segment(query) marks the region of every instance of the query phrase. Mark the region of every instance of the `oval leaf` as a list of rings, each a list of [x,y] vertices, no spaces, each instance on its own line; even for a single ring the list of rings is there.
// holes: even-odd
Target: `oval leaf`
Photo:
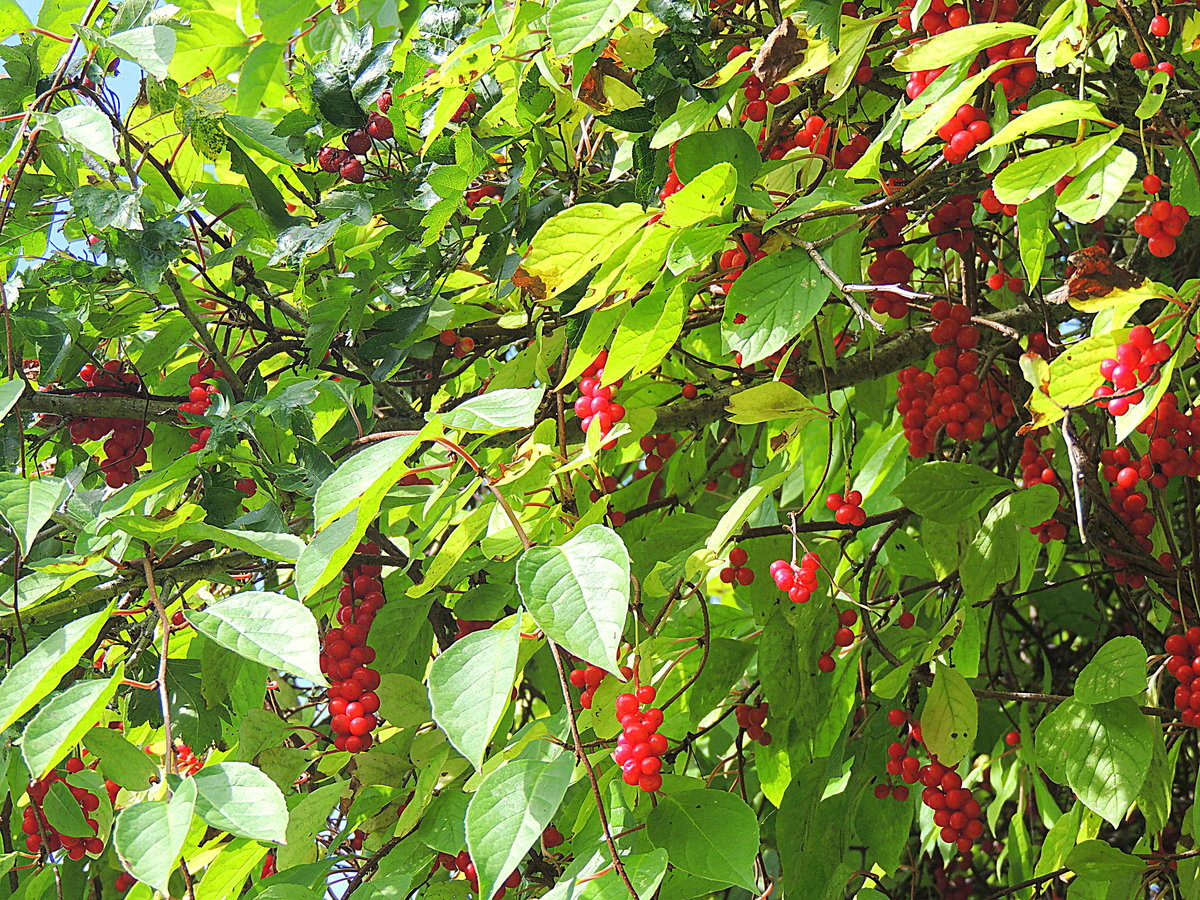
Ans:
[[[285,596],[269,592],[249,591],[240,593],[204,609],[188,612],[188,620],[206,637],[243,657],[323,685],[326,681],[319,668],[319,645],[317,623],[311,612],[302,604]]]
[[[977,728],[978,712],[977,700],[963,676],[949,666],[939,666],[921,717],[921,729],[924,740],[931,754],[935,754],[943,764],[952,767],[962,760],[973,744]]]
[[[195,810],[197,791],[191,778],[181,780],[170,800],[149,801],[132,804],[121,811],[115,822],[113,834],[114,848],[125,870],[168,896],[168,880],[178,861]]]
[[[124,674],[124,664],[119,664],[110,678],[77,682],[51,698],[28,723],[22,735],[22,754],[33,778],[40,778],[69,753],[87,731],[93,727],[101,712],[113,698]]]
[[[282,843],[286,840],[288,813],[286,802],[280,790],[271,779],[254,765],[244,762],[224,762],[202,768],[191,777],[197,792],[196,813],[211,826],[234,835],[258,840]]]
[[[694,876],[755,890],[754,868],[755,857],[759,849],[759,823],[752,809],[736,795],[717,790],[703,789],[671,794],[661,799],[646,820],[647,837],[652,845],[667,850],[672,865]]]
[[[1102,703],[1126,697],[1134,697],[1143,693],[1147,686],[1147,653],[1141,642],[1135,636],[1121,636],[1106,642],[1096,653],[1079,674],[1075,687],[1075,698],[1081,702],[1088,704]]]

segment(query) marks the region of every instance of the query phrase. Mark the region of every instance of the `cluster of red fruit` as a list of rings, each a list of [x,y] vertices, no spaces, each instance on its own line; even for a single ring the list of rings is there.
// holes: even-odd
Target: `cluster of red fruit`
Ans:
[[[185,777],[193,775],[203,767],[203,762],[197,757],[192,748],[181,740],[176,739],[175,744],[175,770]]]
[[[69,429],[72,442],[78,445],[91,441],[101,440],[112,433],[103,446],[104,455],[99,464],[105,475],[105,484],[111,488],[118,488],[135,481],[137,468],[147,462],[147,447],[153,442],[153,435],[145,421],[125,418],[85,417],[73,419]],[[141,382],[135,373],[123,371],[123,362],[110,359],[98,367],[91,363],[85,364],[80,371],[80,377],[88,386],[99,387],[140,386]],[[79,396],[116,396],[101,391],[84,393]]]
[[[963,787],[961,775],[938,762],[936,756],[930,756],[927,764],[921,765],[919,760],[911,751],[915,748],[924,749],[919,723],[911,721],[909,714],[900,708],[888,712],[888,724],[905,729],[903,738],[889,745],[887,769],[889,776],[898,776],[907,784],[921,783],[924,787],[921,797],[923,804],[932,810],[934,823],[940,829],[939,836],[943,842],[953,845],[962,853],[969,853],[984,831],[980,805],[969,788]],[[907,790],[902,799],[907,799]],[[891,788],[884,788],[890,794]]]
[[[645,793],[653,793],[659,790],[662,784],[660,756],[667,750],[667,738],[658,731],[664,720],[662,709],[650,706],[658,694],[651,685],[641,685],[632,693],[622,693],[616,698],[615,711],[623,732],[618,736],[613,758],[621,767],[623,780],[626,784],[639,786]],[[643,704],[648,707],[641,710]]]
[[[1020,463],[1022,475],[1021,487],[1026,488],[1039,484],[1046,484],[1057,488],[1062,494],[1062,486],[1051,464],[1054,448],[1041,449],[1035,437],[1025,436]],[[1067,534],[1067,527],[1053,516],[1029,530],[1036,535],[1041,543],[1045,544],[1052,540],[1064,540]],[[1065,510],[1061,505],[1059,511]]]
[[[970,248],[975,236],[972,221],[976,199],[970,194],[960,194],[953,197],[933,211],[928,231],[935,237],[935,245],[940,250],[953,250],[963,254]]]
[[[770,565],[769,571],[779,590],[785,592],[793,603],[806,603],[818,586],[817,571],[821,566],[819,557],[815,553],[805,552],[798,563],[794,561],[777,560]]]
[[[572,685],[582,689],[580,700],[581,706],[586,709],[591,709],[595,692],[608,674],[605,670],[591,664],[586,664],[581,668],[573,669],[569,674],[569,680]],[[631,667],[622,665],[620,671],[623,679],[627,681],[633,677],[633,671]]]
[[[613,401],[623,380],[619,379],[611,385],[602,385],[601,378],[608,354],[608,350],[602,350],[597,357],[583,372],[579,385],[580,397],[575,401],[574,410],[580,421],[581,427],[586,433],[593,419],[597,421],[601,439],[605,438],[615,424],[619,423],[624,417],[626,412],[623,406]],[[614,448],[616,444],[615,440],[601,444],[606,449]]]
[[[746,734],[749,739],[757,742],[764,746],[769,746],[773,739],[771,734],[764,729],[765,722],[769,713],[769,704],[765,701],[760,701],[757,705],[739,704],[735,707],[734,713],[737,724]]]
[[[733,547],[729,553],[729,565],[722,568],[719,574],[719,578],[723,583],[747,586],[753,583],[755,576],[754,571],[746,565],[748,558],[747,552],[742,547]]]
[[[817,661],[818,669],[825,674],[832,673],[836,668],[836,661],[834,654],[841,648],[847,648],[854,643],[855,637],[852,627],[858,622],[858,612],[853,609],[846,609],[838,613],[838,627],[835,631],[831,647],[819,656]]]
[[[479,104],[477,96],[473,91],[469,91],[465,98],[456,109],[449,120],[454,123],[461,123],[467,121],[477,108]]]
[[[339,590],[338,628],[331,629],[326,635],[320,659],[321,670],[330,677],[331,685],[327,692],[335,749],[356,753],[368,749],[372,742],[371,732],[378,726],[379,697],[375,692],[381,682],[378,672],[368,666],[375,660],[375,651],[367,645],[370,628],[376,614],[385,602],[380,579],[381,567],[376,564],[362,564],[343,573],[344,584]],[[379,547],[371,542],[358,545],[357,552],[365,554],[379,554]]]
[[[787,84],[777,84],[768,89],[758,76],[751,74],[743,84],[743,95],[748,102],[742,114],[742,119],[761,123],[766,119],[769,105],[779,105],[787,100],[790,92]],[[749,51],[746,45],[736,45],[728,51],[727,60],[731,61],[738,56]],[[752,65],[748,62],[743,65],[739,71],[749,71]]]
[[[26,790],[31,802],[25,809],[22,827],[28,852],[37,854],[44,849],[49,852],[65,849],[70,860],[78,860],[88,853],[96,855],[104,851],[103,841],[98,837],[99,823],[90,815],[100,807],[100,798],[84,788],[72,785],[56,770],[46,776],[29,784]],[[43,806],[51,787],[61,781],[79,806],[92,833],[90,837],[73,836],[59,833],[48,821]],[[80,757],[71,757],[64,762],[64,769],[69,775],[97,766],[94,761],[89,768]],[[120,786],[106,778],[105,785],[111,803],[115,801]]]
[[[903,428],[912,457],[923,457],[933,449],[937,435],[944,428],[948,438],[954,441],[978,441],[989,421],[998,428],[1005,427],[1015,414],[1011,396],[996,385],[990,374],[981,378],[976,372],[980,359],[973,349],[979,342],[979,332],[970,322],[970,310],[964,305],[951,305],[947,300],[937,300],[930,309],[936,323],[931,332],[934,343],[942,346],[934,355],[935,375],[913,367],[907,367],[898,373],[900,384],[897,394]]]
[[[1097,405],[1106,410],[1114,417],[1123,415],[1130,407],[1143,399],[1143,387],[1155,384],[1159,379],[1159,368],[1173,354],[1170,345],[1164,341],[1156,341],[1152,330],[1143,324],[1131,329],[1129,336],[1117,349],[1116,357],[1103,360],[1100,366],[1101,375],[1112,385],[1103,385],[1097,388],[1093,396],[1100,399]]]
[[[719,256],[719,267],[721,271],[727,273],[718,285],[727,293],[749,264],[763,258],[768,254],[760,248],[761,242],[759,235],[749,232],[742,232],[736,239],[737,246],[724,250]]]
[[[659,194],[660,201],[664,202],[670,196],[682,189],[683,185],[678,176],[675,169],[675,155],[676,149],[674,144],[669,149],[668,163],[669,171],[663,187]]]
[[[964,161],[977,147],[991,136],[991,127],[984,112],[981,108],[965,103],[938,131],[939,136],[944,142],[943,155],[949,163],[958,163]]]
[[[834,513],[835,521],[839,524],[860,527],[865,524],[866,515],[861,506],[863,498],[861,492],[852,490],[843,495],[835,492],[828,495],[825,506]]]
[[[990,290],[999,290],[1007,286],[1009,290],[1015,293],[1019,293],[1023,290],[1024,282],[1020,277],[1007,275],[1003,270],[998,268],[996,272],[992,273],[985,282]]]
[[[1200,690],[1193,686],[1200,671],[1200,626],[1191,626],[1185,633],[1169,635],[1165,642],[1165,650],[1170,655],[1166,667],[1169,673],[1180,682],[1174,693],[1174,701],[1176,708],[1180,710],[1180,718],[1184,725],[1191,727],[1200,726]]]
[[[463,359],[475,349],[475,340],[467,335],[460,338],[454,329],[446,329],[438,334],[438,339],[441,344],[451,348],[454,356]]]
[[[468,209],[474,209],[484,200],[490,198],[501,198],[504,192],[502,186],[495,184],[483,184],[467,191],[464,196],[464,202]]]
[[[877,219],[874,226],[877,234],[869,240],[870,246],[878,252],[868,267],[867,274],[873,284],[909,287],[915,265],[913,261],[901,248],[903,230],[908,224],[908,212],[901,207],[895,206],[890,208]],[[899,294],[883,291],[875,293],[872,305],[874,312],[897,319],[907,316],[909,309],[907,299]]]
[[[390,105],[390,94],[386,94],[387,102],[381,97],[378,103],[380,111],[370,113],[366,127],[353,130],[343,136],[345,150],[326,145],[319,150],[317,158],[318,165],[323,171],[338,175],[345,180],[354,183],[363,183],[366,173],[363,162],[358,157],[365,157],[372,151],[375,142],[390,142],[394,135],[394,124],[384,113]]]
[[[980,204],[988,214],[1002,214],[1007,217],[1012,218],[1016,216],[1017,208],[1016,204],[1003,204],[998,198],[993,188],[989,186],[980,194]]]
[[[202,357],[197,363],[197,371],[189,377],[189,400],[179,405],[180,421],[187,423],[187,418],[182,414],[187,413],[199,416],[204,415],[212,403],[211,395],[220,391],[214,381],[225,377],[223,372],[217,368],[212,360]],[[194,439],[188,452],[197,452],[204,449],[211,434],[211,427],[201,425],[188,428],[189,435]]]
[[[1173,254],[1177,246],[1176,238],[1182,233],[1189,220],[1189,213],[1183,205],[1172,205],[1168,200],[1157,200],[1152,203],[1148,212],[1137,216],[1134,221],[1134,231],[1147,239],[1147,248],[1152,255],[1162,258]]]
[[[475,894],[479,894],[478,878],[475,866],[467,850],[463,850],[456,855],[442,852],[438,853],[431,871],[431,875],[443,867],[453,877],[460,872],[469,884],[471,889]],[[504,897],[508,889],[516,889],[521,883],[522,875],[519,869],[514,869],[505,880],[493,897],[497,900]]]

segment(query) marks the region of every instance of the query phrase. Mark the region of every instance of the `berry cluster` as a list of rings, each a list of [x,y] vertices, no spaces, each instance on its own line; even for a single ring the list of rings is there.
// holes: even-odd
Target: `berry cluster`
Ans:
[[[366,127],[353,130],[343,136],[345,150],[329,146],[320,147],[317,158],[318,166],[325,172],[338,175],[345,180],[354,183],[364,182],[366,172],[363,162],[357,157],[366,157],[373,149],[375,142],[390,142],[394,135],[394,124],[383,112],[390,103],[390,98],[385,105],[382,96],[379,101],[380,112],[371,112]]]
[[[623,406],[613,401],[623,380],[618,380],[610,385],[602,385],[601,378],[608,354],[607,350],[602,350],[595,360],[583,372],[579,385],[580,397],[575,401],[574,410],[580,421],[582,429],[586,432],[594,418],[597,422],[601,438],[605,438],[615,424],[619,423],[624,417],[626,412]],[[602,443],[605,449],[612,449],[616,444],[615,440]]]
[[[1148,213],[1138,215],[1134,221],[1134,231],[1147,239],[1147,248],[1152,255],[1162,258],[1173,254],[1177,246],[1176,238],[1180,236],[1189,220],[1189,213],[1183,205],[1172,205],[1169,201],[1160,199],[1151,203]]]
[[[862,493],[856,490],[852,490],[843,495],[835,492],[828,495],[826,499],[826,507],[834,513],[835,521],[840,524],[860,527],[865,524],[866,516],[865,511],[861,508],[862,500]]]
[[[805,552],[798,563],[777,560],[770,565],[769,571],[779,590],[785,592],[793,603],[806,603],[818,586],[817,571],[821,566],[819,557],[815,553]]]
[[[1011,397],[996,385],[990,375],[985,378],[975,373],[980,361],[973,348],[979,343],[979,331],[970,322],[971,314],[965,305],[952,305],[943,299],[932,304],[931,313],[937,321],[931,332],[931,339],[942,348],[934,355],[935,375],[911,366],[900,371],[897,408],[902,416],[902,424],[912,457],[922,457],[934,448],[937,435],[944,428],[947,437],[954,441],[978,441],[988,421],[1000,429],[1009,423],[1015,412]]]
[[[1165,650],[1170,656],[1166,666],[1169,673],[1180,682],[1174,693],[1174,701],[1176,708],[1180,710],[1180,718],[1184,725],[1191,727],[1200,726],[1200,690],[1194,686],[1200,667],[1197,657],[1200,657],[1200,626],[1192,626],[1184,633],[1170,635],[1165,642]]]
[[[375,692],[380,683],[379,672],[368,667],[375,659],[375,651],[367,645],[370,628],[376,614],[385,602],[380,579],[381,567],[376,564],[362,564],[343,573],[344,584],[339,590],[338,626],[326,634],[320,661],[322,671],[330,677],[331,685],[327,692],[335,748],[352,753],[368,750],[372,742],[371,733],[378,725],[379,697]],[[373,543],[363,543],[356,548],[359,553],[378,554],[380,549]]]
[[[742,232],[737,239],[737,246],[723,251],[719,258],[719,266],[722,272],[727,273],[718,285],[727,293],[749,264],[763,258],[768,254],[760,248],[761,241],[759,236],[751,232]]]
[[[919,724],[912,721],[908,713],[900,709],[891,709],[888,714],[888,724],[905,729],[902,739],[889,744],[887,769],[889,776],[898,776],[909,786],[918,782],[924,786],[921,796],[922,802],[933,811],[934,824],[940,829],[939,836],[943,842],[953,845],[962,853],[969,853],[983,833],[980,805],[969,788],[964,788],[961,775],[938,762],[935,756],[930,756],[928,764],[922,766],[918,757],[911,752],[916,748],[924,749]],[[884,797],[895,789],[885,787]],[[877,785],[876,795],[881,796]],[[900,799],[907,799],[906,793]]]
[[[874,284],[910,287],[910,282],[915,266],[913,260],[899,247],[880,251],[868,266],[867,273],[869,280]],[[878,291],[874,296],[872,307],[874,312],[896,319],[904,318],[909,312],[908,301],[903,295],[885,291]]]
[[[477,96],[473,91],[469,91],[467,95],[456,109],[449,120],[454,123],[461,123],[467,121],[477,108],[479,104]]]
[[[939,136],[944,142],[943,155],[949,163],[958,163],[964,161],[977,147],[991,136],[991,127],[984,112],[981,108],[964,103],[958,110],[938,131]]]
[[[663,187],[659,194],[659,199],[664,202],[670,196],[682,189],[683,185],[678,176],[675,169],[675,145],[672,145],[669,151],[668,162],[669,171]]]
[[[204,415],[212,403],[212,394],[220,392],[214,381],[224,378],[224,374],[211,360],[203,356],[197,363],[197,371],[189,377],[189,400],[179,405],[180,421],[186,423],[185,413],[200,416]],[[204,449],[211,434],[211,427],[200,425],[188,428],[189,435],[194,439],[188,452],[197,452]]]
[[[1003,204],[998,198],[993,188],[989,186],[980,194],[980,204],[987,213],[992,214],[1002,214],[1007,217],[1012,218],[1016,216],[1017,208],[1016,204]]]
[[[856,640],[852,627],[858,620],[858,612],[853,609],[845,609],[838,614],[838,627],[835,631],[830,649],[821,654],[818,658],[818,669],[825,674],[832,673],[836,668],[836,661],[834,654],[841,648],[849,647]]]
[[[460,872],[469,884],[471,889],[475,894],[479,893],[478,879],[475,865],[472,861],[468,851],[464,850],[455,855],[442,852],[438,853],[432,869],[431,874],[443,868],[453,877]],[[519,869],[514,869],[505,880],[493,896],[495,900],[499,900],[504,897],[508,889],[516,889],[521,883],[522,875]]]
[[[44,849],[49,852],[65,849],[70,860],[81,860],[86,853],[96,855],[104,851],[104,843],[98,836],[99,824],[91,815],[100,807],[100,798],[84,788],[69,784],[66,778],[57,771],[53,771],[45,777],[29,784],[26,790],[31,802],[25,809],[21,829],[25,836],[25,846],[29,853],[38,853]],[[43,808],[48,793],[56,782],[62,782],[78,804],[93,835],[87,838],[61,834],[50,824]],[[63,767],[68,775],[80,772],[86,768],[96,768],[95,762],[89,767],[78,757],[69,757]],[[106,778],[105,785],[111,803],[115,801],[120,786]]]
[[[723,583],[747,586],[753,583],[755,576],[754,571],[746,565],[748,558],[747,552],[742,547],[733,547],[729,553],[729,565],[722,568],[719,574],[720,579]]]
[[[734,713],[737,724],[746,734],[749,739],[757,742],[764,746],[769,746],[773,739],[771,734],[763,728],[769,712],[769,704],[761,700],[757,705],[739,704],[735,707]]]
[[[934,210],[929,226],[930,235],[935,235],[935,246],[940,250],[953,250],[963,254],[968,250],[975,237],[972,222],[976,199],[970,194],[958,194]]]
[[[1024,286],[1024,282],[1020,277],[1007,275],[1002,269],[999,269],[988,277],[986,283],[989,289],[994,290],[1000,290],[1007,286],[1009,290],[1015,293],[1021,292]]]
[[[632,693],[622,693],[616,698],[615,707],[616,716],[623,730],[619,736],[613,758],[622,768],[623,779],[626,784],[639,786],[644,792],[653,793],[659,790],[662,784],[660,756],[667,750],[667,738],[658,731],[664,719],[662,709],[650,706],[658,694],[651,685],[641,685]],[[641,710],[643,704],[648,707]]]
[[[475,350],[475,340],[468,336],[460,337],[454,329],[446,329],[438,334],[438,341],[444,346],[452,348],[453,355],[458,358],[464,358]]]
[[[770,106],[775,106],[787,101],[791,90],[787,84],[777,84],[768,89],[758,76],[751,74],[743,84],[743,95],[748,102],[742,114],[742,119],[757,122],[765,121]],[[732,60],[750,49],[744,45],[737,45],[730,49],[727,55],[727,60]],[[748,71],[752,67],[747,61],[739,71]]]
[[[125,418],[84,417],[72,420],[69,430],[72,442],[78,445],[91,441],[101,440],[111,434],[102,447],[104,455],[98,464],[105,475],[105,484],[111,488],[118,488],[133,482],[137,476],[136,469],[147,462],[147,448],[153,441],[153,435],[145,421]],[[89,363],[81,368],[79,376],[87,385],[95,387],[141,387],[141,381],[135,373],[123,371],[123,363],[118,360],[109,360],[99,367]],[[115,396],[103,391],[86,393],[79,396]]]
[[[1130,407],[1143,399],[1143,387],[1155,384],[1159,378],[1158,368],[1173,354],[1170,345],[1164,341],[1156,341],[1152,330],[1143,324],[1131,329],[1127,340],[1118,346],[1115,358],[1105,359],[1100,365],[1100,372],[1111,385],[1103,385],[1097,388],[1093,396],[1097,398],[1113,397],[1109,400],[1099,399],[1097,405],[1106,410],[1114,417],[1123,415]]]
[[[1032,38],[1022,37],[989,47],[985,52],[989,66],[1007,59],[1012,60],[1013,64],[999,68],[988,76],[988,81],[1001,87],[1008,101],[1012,101],[1028,94],[1038,77],[1036,65],[1032,59],[1029,48]],[[1015,2],[1006,18],[1010,20],[1015,10]],[[1009,0],[1001,0],[1000,7],[1005,7]],[[986,0],[981,6],[992,5]]]
[[[175,770],[185,777],[193,775],[203,767],[203,763],[195,754],[191,747],[178,738],[175,742]]]
[[[591,709],[595,692],[608,674],[605,670],[591,664],[586,664],[581,668],[573,669],[569,675],[569,680],[572,685],[582,689],[580,700],[581,706],[586,709]],[[628,680],[633,677],[633,669],[628,666],[621,666],[620,671],[623,679]]]

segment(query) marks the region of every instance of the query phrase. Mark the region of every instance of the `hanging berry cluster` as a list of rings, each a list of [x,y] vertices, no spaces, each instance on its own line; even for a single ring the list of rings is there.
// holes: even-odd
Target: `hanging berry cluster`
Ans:
[[[476,868],[468,852],[464,850],[455,855],[443,852],[439,852],[431,870],[431,874],[436,873],[440,868],[444,869],[453,877],[457,874],[462,874],[475,894],[479,894],[478,878]],[[519,869],[514,869],[507,877],[493,897],[497,900],[504,897],[508,889],[516,889],[521,884],[522,876]]]
[[[331,685],[327,691],[335,748],[352,753],[368,750],[372,742],[371,732],[378,726],[379,697],[375,692],[381,682],[378,672],[368,666],[375,660],[375,652],[367,643],[371,625],[376,614],[385,602],[380,579],[381,567],[376,564],[362,564],[343,573],[344,584],[339,590],[338,626],[326,634],[320,660],[322,671],[330,677]],[[356,552],[371,555],[379,554],[379,547],[372,543],[361,543]]]
[[[1022,475],[1021,487],[1027,488],[1040,484],[1056,487],[1062,496],[1062,486],[1051,464],[1054,448],[1040,448],[1036,438],[1032,436],[1025,436],[1020,463]],[[1053,516],[1029,530],[1036,535],[1041,543],[1045,544],[1052,540],[1064,540],[1067,534],[1067,527]],[[1058,512],[1065,512],[1064,506],[1059,505]]]
[[[69,430],[72,442],[78,445],[106,438],[99,466],[104,473],[106,485],[111,488],[118,488],[133,482],[137,476],[136,469],[147,462],[147,448],[153,441],[153,435],[146,422],[141,420],[115,417],[85,417],[72,420]],[[125,371],[121,360],[109,360],[98,367],[90,363],[84,365],[78,375],[88,386],[138,388],[142,383],[135,373]],[[108,392],[82,392],[79,396],[122,396]]]
[[[591,709],[595,692],[608,674],[605,670],[591,664],[586,664],[581,668],[573,669],[568,676],[570,683],[574,686],[582,689],[580,700],[581,706],[586,709]],[[628,680],[633,677],[633,669],[628,666],[621,666],[620,671],[623,679]]]
[[[662,784],[660,756],[667,750],[667,738],[658,731],[664,719],[662,710],[651,706],[658,694],[651,685],[642,685],[633,693],[622,693],[616,698],[615,711],[623,732],[618,736],[613,758],[621,767],[623,779],[626,784],[639,786],[644,792],[653,793],[659,790]],[[641,708],[644,703],[647,707],[643,712]]]
[[[769,713],[769,704],[765,701],[760,701],[757,705],[739,704],[735,707],[734,713],[736,722],[750,740],[759,742],[762,746],[769,746],[773,739],[771,734],[765,730],[764,726]]]
[[[735,547],[729,551],[729,565],[722,568],[719,574],[720,579],[723,583],[747,586],[753,583],[755,576],[754,571],[746,565],[748,561],[748,554],[743,548]]]
[[[982,108],[965,103],[957,111],[938,131],[939,137],[946,142],[943,148],[943,155],[949,163],[958,163],[964,161],[977,147],[991,136],[991,127]]]
[[[786,101],[791,93],[787,84],[777,84],[768,89],[758,76],[751,74],[743,84],[743,95],[748,102],[742,114],[742,119],[760,123],[766,119],[770,106],[776,106]],[[736,45],[728,51],[727,60],[731,61],[738,56],[749,51],[746,45]],[[749,71],[752,67],[747,61],[739,71]]]
[[[203,767],[203,763],[195,754],[191,747],[178,738],[175,742],[175,763],[176,771],[185,777],[193,775]]]
[[[179,405],[180,414],[179,419],[185,423],[189,420],[182,414],[187,413],[199,416],[204,415],[212,403],[212,395],[220,390],[214,382],[225,377],[223,372],[216,367],[212,360],[202,357],[197,363],[197,371],[189,377],[189,400]],[[188,428],[189,435],[194,439],[188,452],[197,452],[204,449],[211,434],[211,427],[200,425]]]
[[[71,860],[80,860],[87,852],[95,855],[103,852],[104,844],[98,835],[99,824],[91,815],[100,807],[100,798],[84,788],[69,784],[64,776],[57,771],[53,771],[46,776],[29,784],[26,791],[31,803],[25,808],[22,826],[27,851],[35,854],[45,849],[48,853],[64,849]],[[59,782],[63,783],[82,811],[87,825],[93,833],[90,838],[61,834],[49,823],[43,807],[52,786]],[[88,767],[80,757],[71,757],[64,762],[63,767],[68,775],[80,772],[87,768],[96,769],[97,762]],[[105,784],[110,803],[114,802],[120,789],[116,782],[106,779]]]
[[[1144,398],[1143,388],[1155,384],[1159,379],[1159,368],[1173,353],[1167,341],[1156,340],[1151,329],[1143,324],[1132,328],[1126,341],[1117,347],[1116,357],[1103,360],[1100,365],[1100,374],[1112,384],[1099,386],[1093,395],[1099,399],[1097,405],[1106,410],[1114,417],[1122,415],[1132,406]]]
[[[836,660],[834,654],[840,649],[844,649],[854,643],[855,637],[852,627],[858,622],[858,612],[853,609],[845,609],[838,614],[838,627],[835,631],[830,649],[819,655],[817,663],[818,669],[825,674],[832,673],[836,668]]]
[[[891,709],[888,714],[888,724],[904,730],[901,738],[888,746],[888,777],[898,777],[905,783],[894,787],[879,785],[875,788],[877,797],[892,796],[899,800],[908,800],[908,786],[919,782],[924,786],[921,796],[923,804],[933,811],[934,824],[940,829],[938,838],[967,854],[984,832],[980,805],[969,788],[964,788],[960,774],[938,762],[935,756],[930,756],[928,764],[922,765],[915,752],[925,752],[920,727],[903,709]],[[896,788],[905,788],[897,797]]]
[[[454,356],[458,358],[464,358],[475,349],[475,340],[469,336],[460,337],[454,329],[446,329],[439,333],[438,339],[441,344],[451,348]]]
[[[856,490],[852,490],[843,495],[835,492],[828,495],[826,499],[826,507],[834,513],[835,521],[839,524],[860,527],[865,524],[866,518],[865,512],[862,508],[862,493]]]
[[[1168,200],[1157,200],[1152,203],[1148,212],[1137,216],[1134,221],[1134,231],[1147,239],[1147,248],[1152,255],[1160,258],[1170,256],[1175,252],[1177,245],[1176,239],[1181,235],[1190,218],[1187,209],[1181,205],[1172,205]]]
[[[1200,691],[1195,684],[1200,667],[1196,665],[1196,660],[1200,655],[1200,627],[1194,625],[1182,634],[1172,634],[1165,640],[1165,650],[1170,656],[1167,662],[1167,671],[1180,682],[1174,693],[1174,703],[1180,714],[1181,720],[1185,726],[1194,727],[1200,726]]]
[[[723,251],[719,258],[719,266],[722,271],[727,273],[718,284],[727,294],[734,283],[743,273],[749,264],[763,258],[768,254],[760,248],[761,241],[759,236],[751,232],[742,232],[736,239],[737,246]]]
[[[583,430],[587,431],[592,421],[596,419],[602,440],[625,416],[625,407],[613,401],[623,380],[618,380],[610,385],[602,385],[601,380],[608,354],[608,350],[602,350],[595,360],[583,372],[579,385],[580,397],[575,401],[574,410],[580,421]],[[616,444],[615,440],[603,443],[604,449],[612,449]]]
[[[366,157],[372,150],[376,142],[386,143],[391,141],[394,135],[394,124],[384,113],[390,104],[390,98],[386,106],[381,96],[379,103],[380,111],[370,113],[366,127],[353,130],[342,136],[346,150],[324,145],[318,152],[317,163],[323,171],[338,175],[345,180],[354,183],[364,182],[366,172],[363,161],[359,157]]]
[[[769,571],[779,590],[785,592],[793,603],[806,603],[818,586],[817,571],[821,567],[819,558],[815,553],[805,552],[798,563],[777,560],[770,565]]]
[[[1015,414],[1011,396],[997,385],[991,375],[984,379],[976,374],[980,359],[973,349],[979,342],[979,332],[970,322],[971,314],[965,305],[952,305],[944,300],[934,302],[931,312],[936,322],[930,336],[934,342],[943,346],[934,356],[935,375],[910,366],[900,371],[897,409],[902,416],[902,424],[912,457],[922,457],[933,449],[938,433],[944,429],[947,437],[954,441],[976,441],[981,438],[987,422],[1003,429]]]

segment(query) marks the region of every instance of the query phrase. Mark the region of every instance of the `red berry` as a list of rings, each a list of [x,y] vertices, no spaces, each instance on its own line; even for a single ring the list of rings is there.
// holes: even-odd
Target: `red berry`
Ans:
[[[372,139],[370,134],[364,129],[357,129],[346,134],[343,139],[347,150],[356,155],[364,155],[368,153],[372,146]]]
[[[1164,37],[1168,35],[1170,31],[1170,22],[1164,15],[1157,15],[1152,18],[1149,28],[1152,34],[1158,37]]]
[[[1150,174],[1143,178],[1142,184],[1145,191],[1150,194],[1158,194],[1162,188],[1162,180],[1158,175]]]

